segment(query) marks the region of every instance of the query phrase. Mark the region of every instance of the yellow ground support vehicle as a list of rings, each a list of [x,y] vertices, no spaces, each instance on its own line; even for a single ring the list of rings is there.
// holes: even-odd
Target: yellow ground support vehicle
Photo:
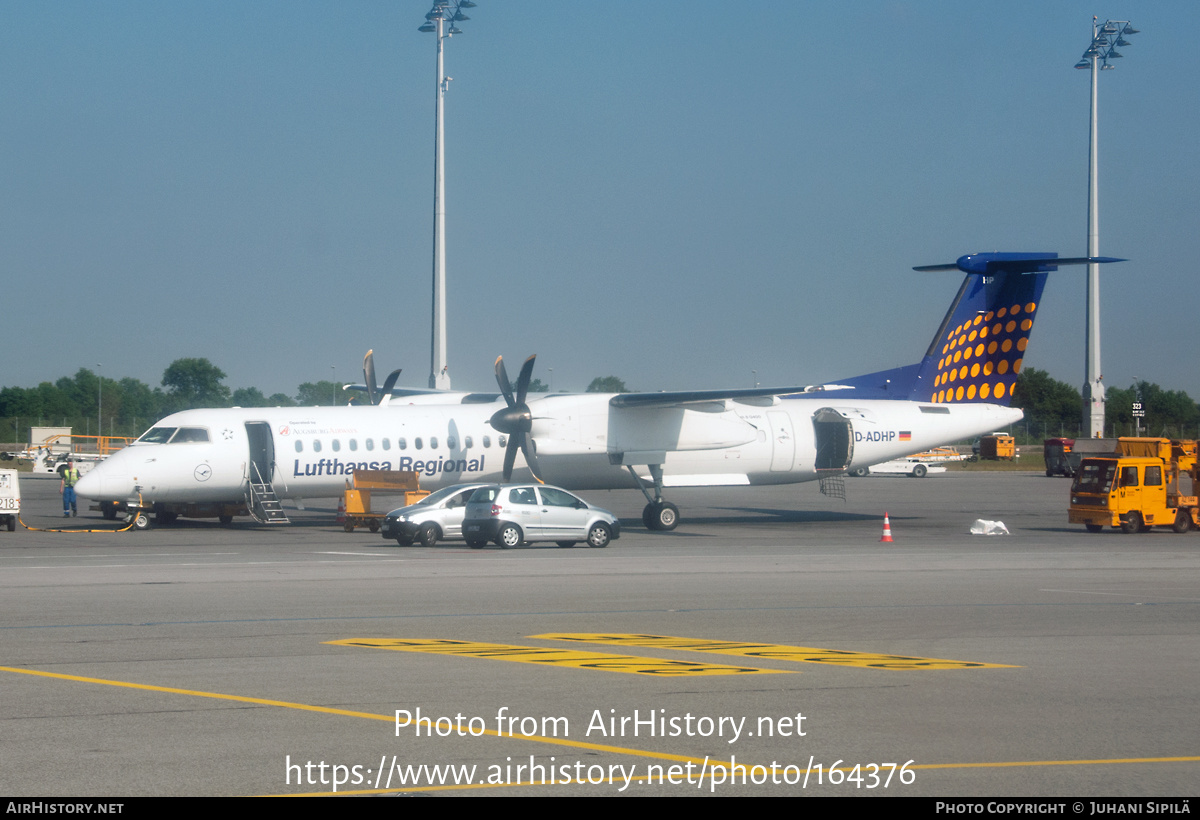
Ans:
[[[389,507],[381,512],[371,510],[372,493],[394,496],[402,496],[404,500],[402,506],[413,504],[431,493],[419,487],[419,473],[408,471],[363,470],[354,472],[352,488],[348,480],[344,495],[345,518],[344,530],[351,533],[357,527],[366,527],[373,533],[380,529],[381,522]]]
[[[980,460],[1016,460],[1016,450],[1014,437],[1005,433],[998,432],[981,437],[980,441],[979,456]]]
[[[1155,438],[1120,438],[1114,455],[1082,459],[1072,487],[1069,516],[1070,523],[1083,523],[1090,532],[1099,532],[1107,525],[1120,528],[1125,533],[1144,532],[1155,526],[1169,526],[1181,534],[1200,524],[1200,504],[1195,493],[1200,480],[1197,474],[1197,442],[1193,440],[1174,440]]]

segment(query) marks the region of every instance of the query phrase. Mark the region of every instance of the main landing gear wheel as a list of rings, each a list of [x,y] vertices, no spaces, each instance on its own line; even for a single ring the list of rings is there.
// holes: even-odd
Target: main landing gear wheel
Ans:
[[[140,531],[150,529],[150,517],[143,512],[139,512],[135,514],[131,514],[126,517],[126,522],[132,522],[132,529]]]
[[[678,523],[678,508],[672,503],[660,500],[647,505],[643,512],[643,522],[649,530],[666,531],[674,530]]]

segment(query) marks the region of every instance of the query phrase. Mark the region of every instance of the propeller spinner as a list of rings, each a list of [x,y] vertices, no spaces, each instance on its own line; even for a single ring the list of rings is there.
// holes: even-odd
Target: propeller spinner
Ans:
[[[535,353],[524,362],[518,377],[515,394],[504,365],[502,357],[498,357],[495,364],[496,379],[507,405],[491,416],[490,423],[493,428],[509,437],[505,455],[503,474],[505,482],[510,481],[517,451],[521,449],[533,477],[540,483],[544,483],[539,475],[534,444],[530,435],[533,417],[525,401],[536,357]]]

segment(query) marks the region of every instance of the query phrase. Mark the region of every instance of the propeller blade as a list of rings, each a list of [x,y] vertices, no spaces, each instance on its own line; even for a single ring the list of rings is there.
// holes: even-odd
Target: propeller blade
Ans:
[[[535,480],[539,483],[545,483],[540,476],[540,471],[538,467],[535,451],[535,445],[530,436],[524,433],[521,437],[521,447],[528,466]]]
[[[511,481],[512,472],[517,451],[520,445],[517,436],[514,435],[509,437],[504,460],[503,475],[505,483]]]
[[[501,355],[497,359],[495,365],[495,371],[498,385],[505,398],[507,405],[511,408],[515,403],[511,383],[508,378]]]
[[[363,361],[363,366],[364,382],[367,389],[370,404],[374,405],[378,403],[377,392],[377,388],[373,358],[373,349],[367,351]]]
[[[392,371],[385,380],[380,397],[381,402],[384,396],[391,397],[391,392],[400,375],[401,375],[402,369],[397,369]]]
[[[517,392],[517,403],[521,405],[525,405],[526,396],[531,379],[531,376],[536,358],[535,354],[528,357],[524,363],[518,377],[516,392]]]

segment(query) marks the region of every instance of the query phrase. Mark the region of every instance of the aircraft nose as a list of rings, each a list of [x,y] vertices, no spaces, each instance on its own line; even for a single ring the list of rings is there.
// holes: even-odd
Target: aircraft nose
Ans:
[[[76,485],[76,491],[79,496],[93,500],[122,500],[130,496],[134,489],[134,482],[131,476],[109,469],[113,465],[102,463],[79,479]]]

